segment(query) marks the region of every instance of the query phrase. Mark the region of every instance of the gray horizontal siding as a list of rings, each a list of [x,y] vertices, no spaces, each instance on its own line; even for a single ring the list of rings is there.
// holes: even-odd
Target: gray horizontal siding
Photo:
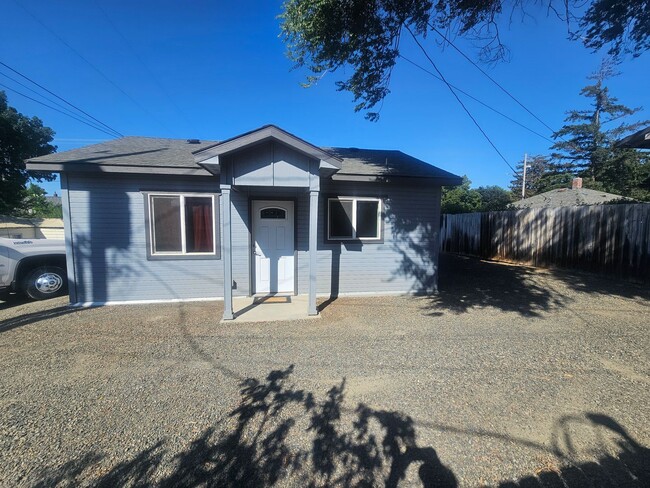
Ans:
[[[236,287],[233,291],[233,296],[245,296],[250,294],[250,275],[249,271],[250,261],[249,209],[248,196],[245,192],[237,191],[231,192],[232,208],[231,214],[232,228],[232,274]]]
[[[214,298],[223,296],[223,268],[221,260],[179,260],[147,261],[146,234],[144,201],[141,191],[205,192],[214,193],[218,191],[218,180],[210,177],[177,177],[161,176],[91,175],[69,174],[68,178],[71,215],[71,227],[74,246],[73,256],[78,302],[96,302],[187,299],[192,298]]]
[[[383,184],[322,181],[319,211],[317,289],[319,294],[372,293],[429,293],[437,289],[437,263],[440,210],[440,186],[424,187],[403,186]],[[344,196],[367,196],[382,197],[384,204],[383,243],[355,243],[351,242],[331,243],[326,242],[326,198],[333,195]],[[300,200],[298,207],[298,293],[307,293],[309,274],[308,251],[308,198],[305,194]]]
[[[144,204],[141,191],[218,192],[218,179],[208,177],[171,178],[167,176],[82,175],[70,174],[69,179],[72,235],[74,240],[74,267],[77,284],[77,302],[92,302],[210,298],[223,297],[223,266],[221,260],[182,260],[148,261],[146,252]],[[440,192],[440,187],[423,188],[371,183],[334,182],[323,180],[319,209],[317,285],[319,294],[345,293],[428,292],[435,288],[437,263]],[[309,203],[308,193],[301,189],[261,189],[242,188],[232,192],[232,241],[234,296],[251,294],[249,211],[249,199],[287,198],[296,200],[297,224],[296,228],[298,293],[307,293],[309,273],[308,247]],[[383,197],[385,210],[383,243],[327,243],[325,239],[326,199],[330,195]]]

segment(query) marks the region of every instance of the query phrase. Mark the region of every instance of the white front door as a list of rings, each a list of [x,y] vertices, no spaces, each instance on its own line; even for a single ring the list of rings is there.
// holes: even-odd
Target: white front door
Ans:
[[[255,293],[275,293],[294,292],[294,205],[293,201],[271,201],[253,200],[252,205],[252,210],[255,277]]]

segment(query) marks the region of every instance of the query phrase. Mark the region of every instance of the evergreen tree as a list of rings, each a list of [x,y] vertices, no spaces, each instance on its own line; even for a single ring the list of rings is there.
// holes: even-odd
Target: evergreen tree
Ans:
[[[544,186],[542,180],[549,170],[549,162],[546,156],[539,155],[535,155],[527,158],[526,182],[525,195],[526,198],[533,196],[540,192],[547,191]],[[517,172],[510,184],[510,189],[515,199],[521,199],[523,178],[524,160],[522,159],[516,166]]]
[[[590,105],[588,109],[568,111],[565,120],[566,124],[552,136],[558,141],[551,147],[554,162],[545,178],[551,181],[569,181],[574,176],[583,177],[583,186],[642,199],[645,192],[639,187],[647,170],[647,160],[641,152],[635,149],[615,147],[615,142],[625,134],[633,132],[649,122],[621,123],[613,126],[612,122],[634,115],[641,108],[631,108],[619,103],[617,98],[610,95],[609,90],[604,84],[605,80],[615,75],[611,63],[604,62],[599,70],[588,78],[595,82],[583,88],[580,94],[590,99]]]

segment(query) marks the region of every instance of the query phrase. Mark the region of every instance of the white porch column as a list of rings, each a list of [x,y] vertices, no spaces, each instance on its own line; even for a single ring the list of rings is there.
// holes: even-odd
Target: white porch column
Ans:
[[[222,256],[224,272],[224,309],[223,320],[234,320],[232,301],[232,241],[231,218],[231,190],[230,186],[222,185],[221,190],[222,195],[223,217],[223,251]]]
[[[308,315],[318,315],[316,303],[317,279],[317,254],[318,214],[319,190],[310,190],[309,225],[309,298]]]

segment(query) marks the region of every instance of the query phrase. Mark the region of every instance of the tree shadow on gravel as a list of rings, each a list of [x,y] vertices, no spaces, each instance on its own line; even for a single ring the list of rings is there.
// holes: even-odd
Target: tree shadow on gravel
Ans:
[[[25,314],[15,317],[0,321],[0,333],[9,331],[10,330],[35,323],[45,320],[51,319],[79,311],[79,308],[76,309],[68,305],[61,306]]]
[[[441,252],[439,268],[439,293],[430,296],[427,305],[430,315],[439,316],[445,311],[460,314],[475,308],[492,307],[505,312],[515,312],[523,316],[535,317],[544,312],[565,307],[571,303],[571,299],[548,288],[535,279],[536,272],[533,268],[483,261],[476,258],[465,257]]]
[[[493,261],[486,261],[478,258],[446,253],[440,253],[439,293],[430,296],[427,306],[430,315],[437,316],[443,315],[445,311],[458,314],[467,312],[472,309],[490,307],[506,312],[514,312],[527,317],[536,317],[543,313],[568,307],[573,304],[574,299],[561,292],[561,287],[582,294],[623,298],[632,300],[650,307],[650,288],[633,282],[582,271],[555,268],[545,269]]]
[[[362,403],[352,410],[345,407],[345,380],[331,388],[322,399],[289,383],[293,367],[271,371],[264,381],[249,378],[241,382],[241,401],[230,413],[228,427],[206,429],[180,452],[172,453],[163,440],[116,465],[104,467],[101,454],[89,453],[56,469],[43,469],[35,486],[71,486],[82,483],[100,487],[129,486],[191,487],[196,486],[264,486],[289,485],[313,487],[338,486],[396,486],[415,483],[424,487],[455,487],[458,483],[452,471],[442,463],[433,447],[419,445],[415,420],[401,412],[374,409]],[[516,481],[501,482],[498,486],[565,486],[569,487],[599,486],[606,480],[616,480],[627,486],[647,486],[650,451],[633,440],[621,425],[605,415],[589,414],[583,417],[568,417],[560,421],[552,442],[555,455],[567,465],[561,467],[542,470]],[[574,462],[570,432],[575,422],[590,429],[599,429],[598,438],[609,437],[616,443],[618,456],[602,454],[595,462]]]

